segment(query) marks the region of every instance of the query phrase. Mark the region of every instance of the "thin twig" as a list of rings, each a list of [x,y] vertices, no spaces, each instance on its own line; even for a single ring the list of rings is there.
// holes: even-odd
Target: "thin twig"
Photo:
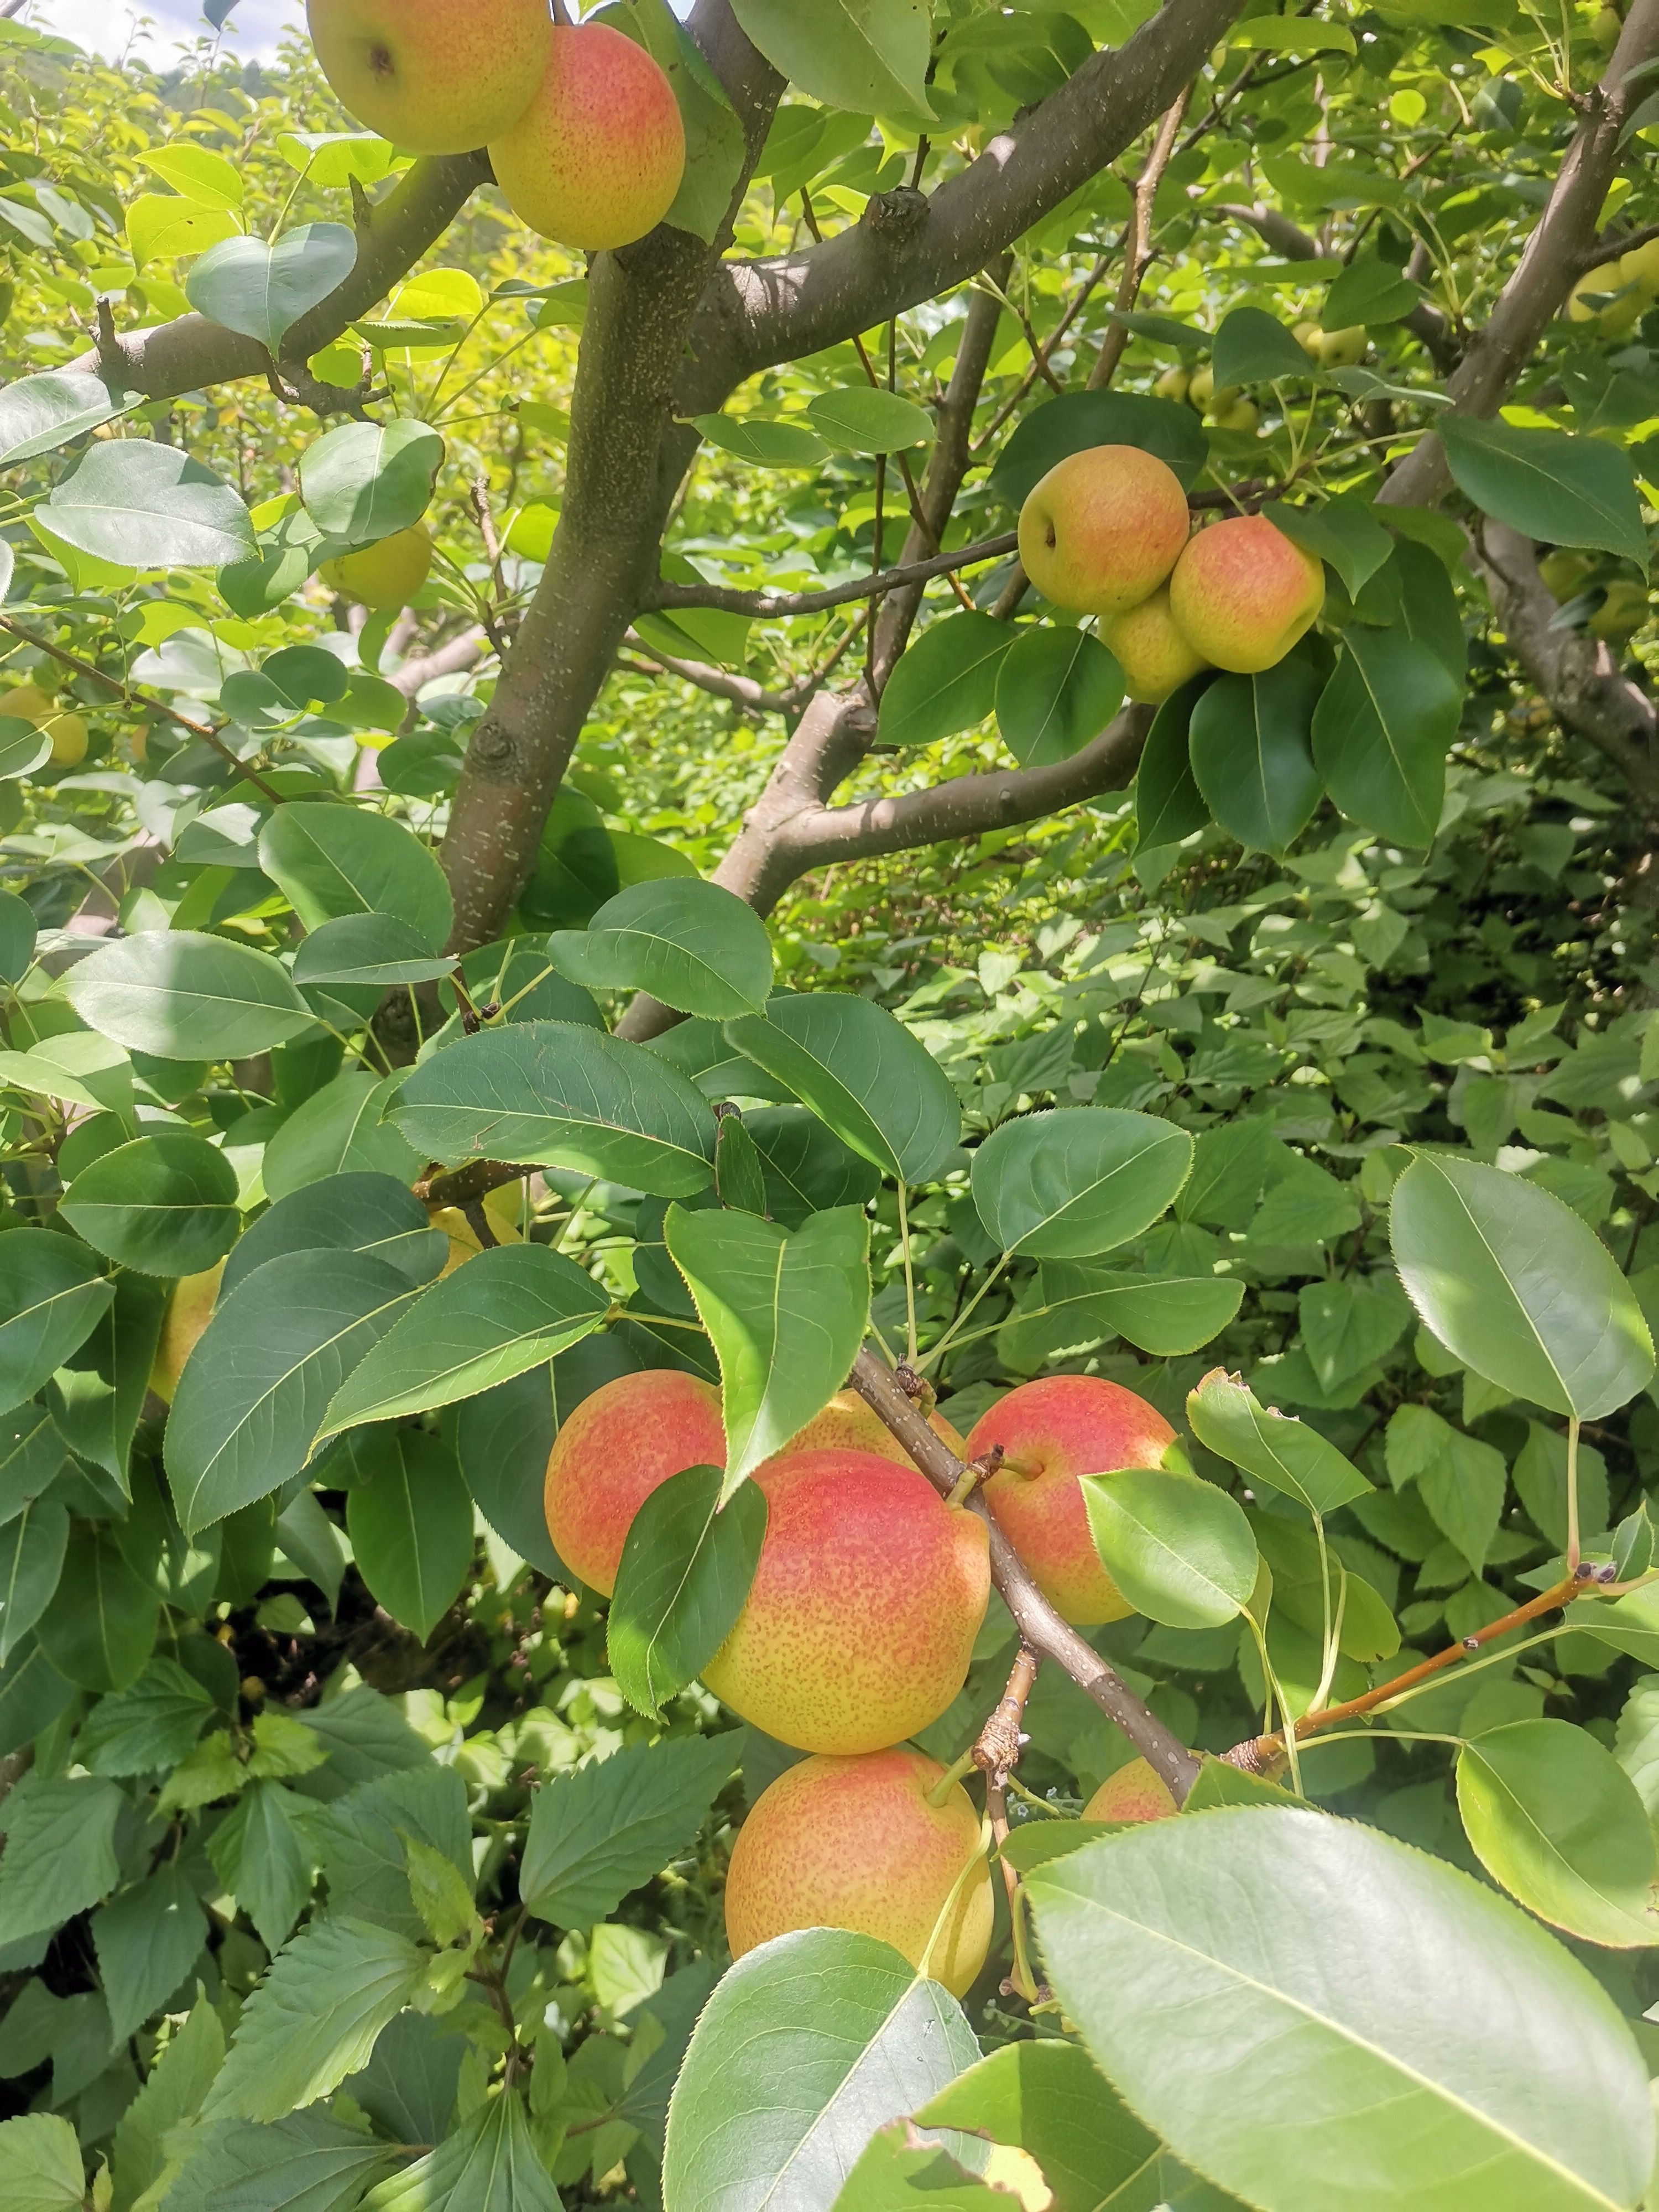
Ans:
[[[873,598],[960,569],[1000,559],[1018,547],[1018,532],[1008,532],[948,553],[854,580],[844,585],[814,592],[776,593],[747,592],[714,586],[655,585],[646,603],[648,609],[669,610],[683,607],[713,607],[765,620],[821,612],[860,599]]]

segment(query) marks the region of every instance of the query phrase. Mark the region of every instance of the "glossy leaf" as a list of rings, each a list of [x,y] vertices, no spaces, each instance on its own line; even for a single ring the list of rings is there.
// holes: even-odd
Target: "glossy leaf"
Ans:
[[[1010,626],[982,613],[963,612],[930,624],[899,659],[883,692],[878,732],[882,743],[903,747],[926,744],[976,726],[989,718],[995,707],[1000,675],[1016,638]]]
[[[1187,1400],[1188,1418],[1194,1436],[1208,1449],[1243,1469],[1252,1479],[1322,1516],[1370,1492],[1372,1485],[1315,1428],[1261,1404],[1242,1380],[1218,1370],[1206,1376]]]
[[[259,1265],[290,1254],[320,1249],[366,1252],[392,1266],[418,1287],[434,1279],[449,1259],[449,1244],[442,1230],[433,1228],[428,1209],[407,1186],[386,1175],[357,1171],[315,1182],[271,1205],[245,1232],[228,1260],[218,1295],[223,1299]]]
[[[1632,561],[1646,573],[1649,545],[1631,462],[1622,449],[1602,440],[1449,414],[1436,423],[1453,477],[1468,497],[1485,513],[1528,537],[1557,545],[1600,549]]]
[[[327,537],[363,546],[412,526],[426,513],[446,452],[443,438],[426,423],[407,417],[381,422],[349,422],[327,433],[305,451],[300,464],[300,482],[307,512]]]
[[[1216,820],[1248,848],[1281,853],[1309,823],[1318,803],[1322,787],[1310,750],[1313,719],[1322,686],[1318,671],[1306,656],[1296,652],[1256,676],[1222,675],[1210,683],[1193,709],[1190,726],[1190,764],[1199,790]]]
[[[1137,852],[1175,845],[1206,825],[1212,816],[1193,775],[1190,756],[1190,727],[1193,713],[1211,679],[1206,674],[1180,688],[1157,711],[1142,750],[1135,785]]]
[[[1336,573],[1352,600],[1392,556],[1395,544],[1363,495],[1348,492],[1317,506],[1293,507],[1277,501],[1261,510],[1282,533],[1325,562]]]
[[[840,992],[775,997],[765,1017],[743,1017],[725,1025],[729,1042],[791,1091],[854,1151],[884,1173],[919,1184],[935,1174],[960,1137],[961,1111],[954,1090],[927,1050],[896,1018],[867,999]]]
[[[862,383],[823,392],[810,400],[806,411],[812,426],[830,448],[865,455],[887,454],[931,443],[934,425],[927,410],[897,393]],[[869,0],[831,0],[834,5],[866,7]],[[897,5],[884,13],[899,17],[911,0],[897,0]]]
[[[167,568],[218,568],[253,555],[257,543],[246,507],[237,492],[211,471],[179,449],[145,440],[118,438],[92,443],[73,470],[58,482],[45,506],[44,516],[53,536],[94,559],[141,571]]]
[[[663,1197],[691,1196],[710,1185],[715,1143],[715,1119],[704,1097],[657,1054],[579,1025],[538,1021],[489,1030],[456,1042],[416,1068],[399,1092],[392,1120],[422,1154],[452,1165],[474,1158],[566,1166]]]
[[[19,378],[8,384],[0,394],[0,467],[9,467],[56,449],[113,419],[137,404],[142,395],[108,386],[100,375],[77,369],[64,369]]]
[[[354,1441],[354,1482],[348,1498],[347,1525],[357,1565],[371,1593],[392,1617],[425,1643],[459,1594],[471,1565],[474,1544],[471,1503],[452,1451],[436,1438],[411,1429],[385,1426]]]
[[[544,1246],[525,1243],[485,1249],[430,1287],[374,1346],[349,1376],[328,1411],[324,1434],[367,1421],[385,1421],[471,1397],[544,1362],[601,1326],[611,1307],[608,1291],[574,1261]]]
[[[70,1529],[68,1510],[55,1500],[45,1499],[33,1502],[0,1528],[0,1666],[3,1664],[40,1619],[58,1589]]]
[[[931,20],[926,0],[738,0],[733,10],[749,39],[781,75],[823,106],[886,114],[927,117],[932,114],[926,91]]]
[[[1468,1158],[1420,1152],[1394,1189],[1390,1221],[1391,1243],[1402,1279],[1422,1319],[1459,1359],[1486,1380],[1554,1413],[1592,1419],[1626,1403],[1654,1374],[1653,1341],[1638,1304],[1599,1238],[1569,1206],[1535,1183]]]
[[[748,1110],[744,1121],[759,1155],[768,1215],[788,1228],[798,1228],[813,1212],[848,1205],[866,1206],[879,1188],[879,1173],[870,1163],[848,1149],[823,1121],[803,1107],[785,1105]]]
[[[767,1523],[766,1498],[757,1485],[744,1483],[722,1508],[723,1471],[712,1466],[684,1469],[651,1492],[628,1530],[608,1617],[607,1645],[611,1670],[625,1697],[648,1718],[658,1718],[663,1704],[695,1679],[723,1644],[749,1596]]]
[[[1478,1882],[1375,1830],[1304,1809],[1250,1807],[1133,1828],[1036,1869],[1026,1879],[1049,1979],[1091,2052],[1138,2115],[1182,2157],[1264,2212],[1320,2212],[1345,2201],[1409,2212],[1573,2212],[1635,2205],[1647,2185],[1655,2145],[1644,2067],[1611,2000],[1555,1940]]]
[[[1456,1767],[1458,1807],[1471,1844],[1489,1875],[1540,1917],[1589,1942],[1623,1948],[1659,1944],[1659,1850],[1644,1802],[1617,1759],[1583,1729],[1563,1720],[1534,1718],[1491,1729],[1462,1747]]]
[[[664,2168],[665,2194],[678,2212],[755,2212],[786,2203],[828,2207],[876,2131],[924,2103],[978,2057],[978,2047],[957,2003],[939,1984],[921,1978],[896,1952],[866,1936],[814,1929],[781,1937],[748,1954],[724,1977],[698,2022],[671,2104]]]
[[[375,2188],[362,2203],[362,2212],[559,2212],[560,2200],[531,2132],[521,2097],[509,2090],[487,2102],[435,2150]]]
[[[291,974],[298,987],[371,986],[382,990],[450,976],[455,963],[433,950],[428,940],[394,915],[356,913],[325,921],[308,934],[296,951]]]
[[[260,1170],[266,1195],[279,1203],[318,1183],[332,1182],[347,1175],[369,1174],[407,1186],[421,1170],[425,1159],[384,1116],[387,1105],[398,1089],[397,1078],[378,1079],[371,1070],[360,1067],[338,1076],[306,1099],[276,1129],[265,1147]]]
[[[1018,1308],[998,1334],[998,1352],[1019,1373],[1030,1373],[1054,1358],[1068,1358],[1116,1336],[1158,1358],[1176,1358],[1194,1352],[1210,1341],[1237,1316],[1244,1293],[1242,1280],[1230,1276],[1152,1276],[1056,1261],[1041,1267],[1032,1301]]]
[[[1356,622],[1346,630],[1335,672],[1320,697],[1311,724],[1315,759],[1332,798],[1345,814],[1385,838],[1412,848],[1427,848],[1434,840],[1444,799],[1446,750],[1455,733],[1462,709],[1462,684],[1432,649],[1395,630],[1377,630]]]
[[[218,1305],[179,1382],[166,1435],[166,1467],[181,1524],[191,1535],[275,1491],[304,1467],[342,1381],[376,1340],[390,1328],[415,1293],[406,1275],[369,1252],[301,1251],[273,1259],[246,1277]]]
[[[281,807],[269,818],[259,837],[259,865],[283,890],[308,930],[317,930],[331,919],[365,912],[386,915],[406,924],[429,948],[445,945],[453,925],[453,903],[436,855],[404,825],[378,813],[347,806],[319,805]]]
[[[1021,768],[1048,766],[1070,758],[1103,732],[1124,701],[1124,676],[1114,656],[1097,638],[1084,630],[1033,624],[1019,635],[1000,664],[995,694],[996,715],[1003,741]]]
[[[533,1798],[519,1887],[532,1915],[565,1928],[584,1927],[611,1914],[628,1893],[648,1881],[691,1842],[713,1802],[743,1759],[746,1735],[743,1730],[632,1747],[549,1782]]]
[[[727,1454],[724,1495],[729,1497],[762,1462],[781,1449],[842,1388],[867,1328],[869,1313],[869,1223],[862,1212],[848,1207],[816,1215],[793,1233],[745,1212],[688,1211],[674,1206],[666,1217],[667,1249],[686,1282],[720,1359]]]
[[[59,1674],[82,1689],[99,1692],[124,1692],[140,1677],[156,1643],[159,1605],[155,1589],[133,1569],[109,1528],[82,1526],[72,1531],[55,1594],[35,1630],[40,1649]]]
[[[79,1242],[43,1231],[20,1230],[0,1238],[0,1397],[9,1409],[32,1396],[85,1340],[114,1297],[114,1286],[100,1273],[96,1257]]]
[[[88,1243],[121,1265],[155,1276],[173,1277],[204,1272],[229,1251],[241,1226],[236,1173],[222,1152],[184,1130],[149,1134],[106,1154],[75,1178],[60,1203],[60,1212]]]
[[[359,252],[356,234],[349,226],[323,222],[304,225],[285,234],[273,246],[254,234],[226,239],[196,260],[185,283],[186,295],[194,308],[222,327],[254,339],[276,357],[289,331],[309,310],[331,295],[352,271]]]
[[[1218,327],[1212,353],[1212,378],[1218,389],[1285,379],[1304,382],[1314,374],[1309,359],[1291,331],[1276,318],[1258,307],[1241,307],[1225,313]]]
[[[1153,453],[1170,467],[1184,486],[1189,489],[1206,464],[1209,443],[1196,411],[1183,404],[1140,395],[1103,391],[1071,392],[1048,400],[1025,415],[1004,447],[990,478],[990,491],[1005,503],[1018,508],[1042,477],[1071,453],[1103,444],[1133,445]]]
[[[746,902],[715,884],[692,878],[668,878],[633,885],[601,908],[584,932],[556,932],[548,942],[548,957],[564,976],[589,990],[647,991],[665,1005],[684,1013],[719,1018],[763,1012],[773,984],[773,954],[765,926]]]
[[[1000,1249],[1043,1260],[1098,1255],[1141,1234],[1168,1208],[1190,1172],[1194,1142],[1187,1131],[1149,1115],[1116,1109],[1083,1107],[1023,1115],[1003,1124],[975,1151],[971,1188],[979,1217]]]
[[[313,1018],[279,962],[252,947],[186,930],[132,936],[102,946],[71,969],[64,984],[64,994],[80,1016],[102,1036],[127,1048],[164,1060],[219,1061],[245,1057],[287,1042],[313,1025]]]
[[[1081,1485],[1094,1547],[1127,1601],[1137,1611],[1169,1627],[1189,1630],[1220,1626],[1237,1617],[1252,1595],[1260,1570],[1256,1546],[1243,1508],[1227,1492],[1193,1475],[1162,1470],[1136,1468],[1085,1478]]]

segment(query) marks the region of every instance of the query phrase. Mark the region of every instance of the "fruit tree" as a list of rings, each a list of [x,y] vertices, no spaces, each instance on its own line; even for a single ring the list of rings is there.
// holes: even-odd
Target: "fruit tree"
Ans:
[[[1659,636],[1647,590],[1659,465],[1659,0],[318,0],[257,60],[235,0],[210,0],[193,41],[83,53],[41,0],[6,0],[0,51],[0,2212],[1000,2212],[1631,2211],[1659,2204],[1652,2076],[1659,2074]]]

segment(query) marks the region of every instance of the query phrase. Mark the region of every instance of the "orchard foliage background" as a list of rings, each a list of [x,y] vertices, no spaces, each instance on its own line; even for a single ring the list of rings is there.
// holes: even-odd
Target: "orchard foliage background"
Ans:
[[[1659,416],[1659,8],[1418,5],[700,0],[689,25],[630,0],[606,11],[672,68],[692,159],[668,227],[592,266],[524,233],[473,156],[415,164],[352,128],[302,49],[244,70],[208,35],[163,78],[0,18],[0,2208],[544,2212],[548,2206],[1265,2205],[1624,2206],[1650,2201],[1659,1642],[1647,1492],[1659,1472],[1650,1322],[1659,1304],[1656,721],[1646,574]],[[947,1764],[975,1744],[1026,1634],[1042,1651],[1016,1776],[990,1775],[1000,1932],[963,2008],[866,1937],[798,1936],[726,1975],[722,1873],[745,1808],[795,1754],[742,1731],[697,1682],[753,1571],[735,1536],[683,1559],[697,1602],[608,1622],[548,1548],[540,1478],[559,1420],[603,1381],[653,1366],[724,1378],[735,1476],[838,1390],[866,1325],[877,1355],[909,1356],[961,1431],[1012,1385],[1056,1369],[1127,1381],[1176,1425],[1200,1486],[1096,1534],[1139,1612],[1073,1648],[994,1597],[966,1687],[921,1747]],[[1326,616],[1288,683],[1226,678],[1160,713],[1127,708],[1106,648],[1024,588],[1009,533],[1043,466],[1096,442],[1148,444],[1182,473],[1198,513],[1261,507],[1328,563]],[[317,575],[326,559],[425,519],[438,558],[410,609],[351,610]],[[1075,1814],[1139,1753],[1192,1791],[1188,1814],[1102,1841]],[[153,1391],[199,1328],[224,1260],[218,1316],[167,1408]],[[784,1284],[747,1304],[704,1229]],[[1022,1212],[1031,1170],[1067,1227]]]

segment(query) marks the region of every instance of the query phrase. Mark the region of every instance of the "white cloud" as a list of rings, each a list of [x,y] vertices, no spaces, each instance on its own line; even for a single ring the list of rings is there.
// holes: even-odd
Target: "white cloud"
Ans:
[[[141,26],[147,58],[165,64],[177,42],[194,40],[210,32],[198,0],[32,0],[25,20],[66,36],[89,51],[112,59],[125,48],[136,21]],[[227,50],[243,59],[274,56],[280,35],[304,25],[304,0],[240,0],[225,27]]]

